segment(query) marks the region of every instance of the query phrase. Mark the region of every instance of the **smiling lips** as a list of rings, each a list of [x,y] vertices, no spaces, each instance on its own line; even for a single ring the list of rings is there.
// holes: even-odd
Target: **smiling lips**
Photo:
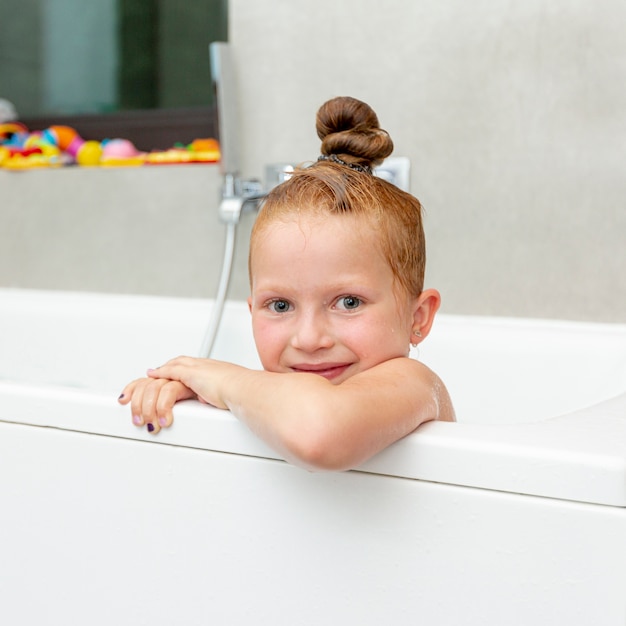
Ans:
[[[330,363],[326,364],[322,363],[323,364],[302,364],[296,365],[291,368],[294,372],[311,373],[319,375],[331,381],[339,377],[347,370],[350,365],[345,363],[337,364]]]

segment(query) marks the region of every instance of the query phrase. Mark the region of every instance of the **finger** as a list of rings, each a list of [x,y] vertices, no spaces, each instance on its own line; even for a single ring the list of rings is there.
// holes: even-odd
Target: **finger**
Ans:
[[[139,379],[135,382],[131,399],[131,413],[133,423],[137,426],[142,426],[148,423],[153,423],[156,419],[154,406],[157,395],[157,388],[164,383],[147,378]]]
[[[173,422],[173,407],[177,401],[196,398],[196,393],[179,381],[163,380],[153,381],[157,384],[153,387],[158,389],[158,395],[154,404],[155,408],[156,419],[155,423],[151,421],[147,424],[149,432],[156,434],[161,429],[158,427],[170,427]],[[155,427],[151,429],[150,425]]]
[[[160,425],[156,422],[148,422],[146,425],[147,430],[150,434],[155,435],[159,433],[161,429]]]
[[[160,396],[166,386],[171,382],[166,379],[156,380],[149,379],[144,388],[141,406],[141,415],[145,424],[149,432],[155,434],[160,431],[157,408]]]
[[[118,398],[118,402],[123,405],[128,404],[131,400],[133,393],[139,379],[137,379],[126,385],[122,391]]]
[[[173,421],[173,406],[177,401],[186,399],[195,398],[196,394],[182,383],[178,381],[163,380],[159,389],[155,404],[156,421],[147,423],[148,431],[154,434],[158,433],[161,428],[171,427]]]
[[[134,385],[130,402],[131,413],[133,424],[137,426],[142,426],[145,424],[142,412],[144,389],[145,391],[146,384],[153,382],[148,379],[139,379],[132,384]]]
[[[171,427],[173,420],[173,415],[172,410],[174,405],[179,398],[182,389],[186,389],[183,384],[176,381],[167,381],[161,389],[156,404],[156,410],[157,424],[161,427]]]
[[[154,369],[148,369],[147,374],[150,378],[159,379],[167,378],[171,380],[178,380],[182,382],[185,375],[188,375],[191,369],[198,366],[208,360],[191,357],[179,356]]]

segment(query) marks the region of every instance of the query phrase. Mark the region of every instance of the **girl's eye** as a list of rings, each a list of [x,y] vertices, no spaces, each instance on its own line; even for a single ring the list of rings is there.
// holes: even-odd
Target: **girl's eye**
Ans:
[[[278,299],[270,302],[268,306],[271,311],[278,313],[282,313],[286,312],[290,310],[290,303],[285,300]]]
[[[345,296],[340,298],[337,302],[338,308],[348,310],[353,310],[359,307],[363,303],[358,297],[352,296]]]

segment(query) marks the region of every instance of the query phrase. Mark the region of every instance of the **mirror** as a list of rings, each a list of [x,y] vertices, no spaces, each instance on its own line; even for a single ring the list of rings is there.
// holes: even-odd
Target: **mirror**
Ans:
[[[74,121],[74,125],[85,123],[90,134],[94,136],[98,124],[112,124],[111,131],[119,124],[120,132],[108,132],[106,136],[122,136],[130,122],[141,125],[141,118],[156,131],[157,127],[182,125],[183,131],[175,141],[188,141],[184,120],[197,119],[198,133],[209,121],[214,104],[208,50],[209,42],[227,39],[227,0],[117,0],[0,0],[0,96],[13,104],[20,120],[41,125]],[[197,136],[209,136],[206,131]],[[153,145],[139,147],[169,147]]]

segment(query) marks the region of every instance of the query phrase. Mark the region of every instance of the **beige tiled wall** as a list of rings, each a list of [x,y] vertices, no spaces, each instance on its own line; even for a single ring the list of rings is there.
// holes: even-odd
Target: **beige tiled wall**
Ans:
[[[302,161],[317,158],[318,143],[314,130],[314,111],[327,98],[348,93],[371,103],[396,142],[395,154],[409,156],[412,163],[412,190],[425,204],[429,255],[427,284],[442,290],[444,312],[600,320],[626,322],[626,43],[623,33],[626,6],[618,0],[530,0],[514,3],[491,0],[340,0],[230,0],[230,29],[240,92],[242,171],[247,176],[262,176],[265,164],[278,161]],[[222,255],[224,230],[216,216],[220,174],[214,165],[110,170],[69,169],[52,172],[0,173],[0,285],[203,296],[214,293]],[[247,215],[239,235],[232,298],[246,298],[246,239],[253,218]]]

